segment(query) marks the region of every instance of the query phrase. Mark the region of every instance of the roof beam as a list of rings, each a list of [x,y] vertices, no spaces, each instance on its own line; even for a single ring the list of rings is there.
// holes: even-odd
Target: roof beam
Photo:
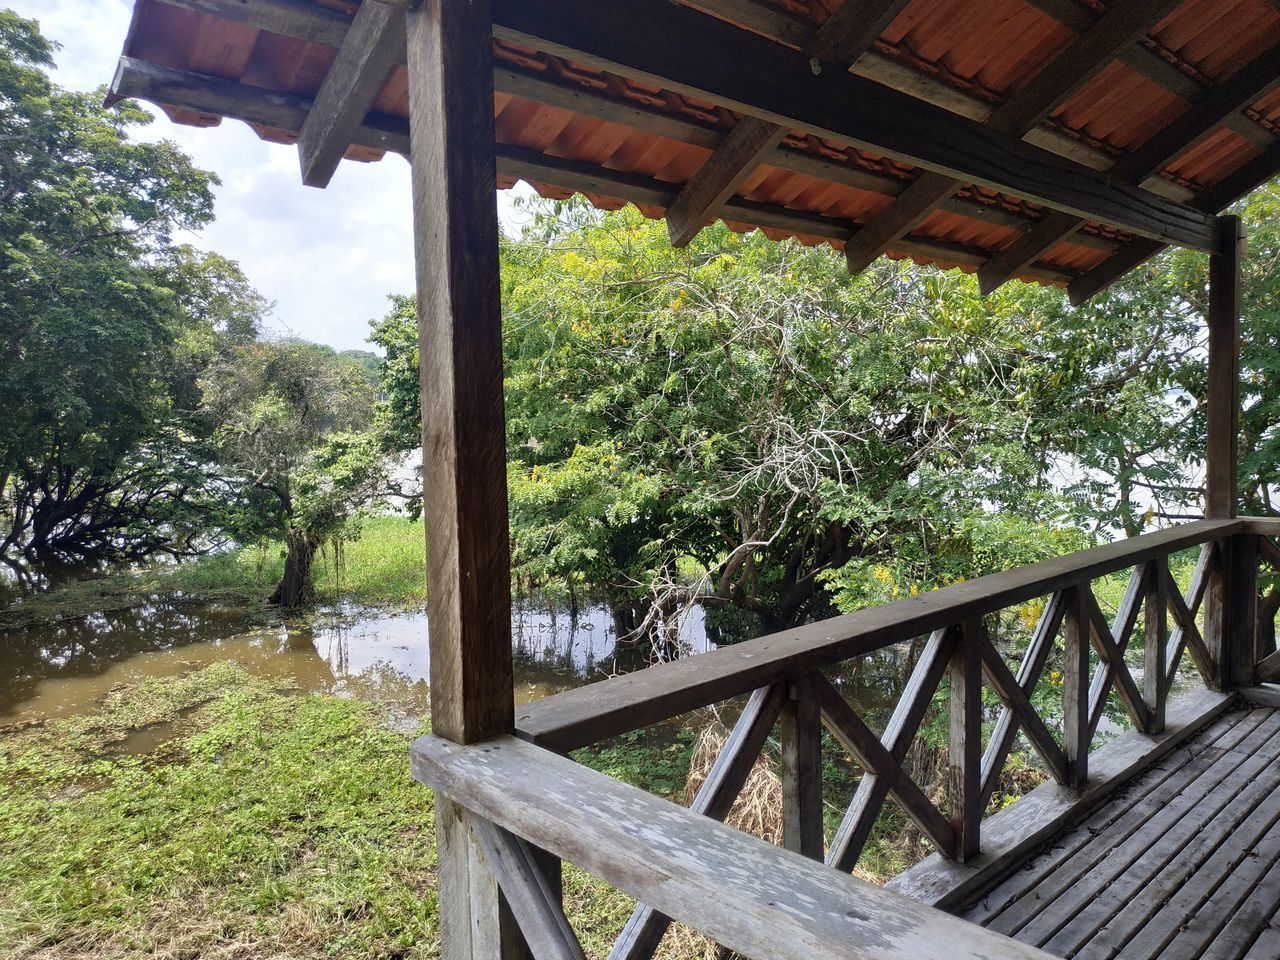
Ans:
[[[134,58],[121,57],[110,90],[112,98],[137,98],[161,105],[169,105],[238,120],[295,134],[302,128],[313,102],[307,97],[275,92],[217,77],[172,69]],[[408,122],[400,118],[370,112],[353,132],[350,143],[406,156],[409,152]]]
[[[303,183],[322,188],[327,186],[351,143],[353,133],[363,122],[396,63],[405,60],[405,12],[390,5],[377,2],[361,4],[314,101],[297,139]]]
[[[1136,184],[1161,170],[1220,126],[1225,119],[1256,101],[1280,83],[1280,45],[1259,56],[1227,81],[1208,91],[1195,106],[1147,140],[1142,146],[1116,164],[1111,173],[1117,179]],[[1046,216],[1040,223],[998,253],[979,270],[980,287],[984,293],[989,293],[1014,276],[1024,267],[1070,237],[1084,225],[1085,220],[1059,214]],[[1213,213],[1224,204],[1203,205],[1203,197],[1192,202]],[[1228,203],[1239,193],[1227,186]],[[1094,278],[1096,283],[1109,274],[1105,271]],[[1119,269],[1125,261],[1118,261],[1110,269]],[[1131,250],[1127,259],[1132,260],[1138,253]],[[1082,285],[1077,289],[1082,292],[1088,285]],[[1149,259],[1154,251],[1138,262]]]
[[[948,112],[847,73],[828,71],[815,75],[804,55],[698,12],[654,0],[494,0],[495,36],[720,105],[795,130],[876,151],[955,178],[983,185],[1157,239],[1208,250],[1215,243],[1216,218],[1131,186],[1113,184],[1097,172]]]
[[[727,199],[734,195],[764,159],[786,136],[788,128],[749,116],[738,122],[722,143],[689,180],[668,211],[667,226],[672,243],[678,247],[686,246],[705,224],[709,222]],[[820,62],[835,61],[845,66],[860,58],[909,0],[846,0],[815,33],[805,48],[814,58],[812,69],[821,70]]]
[[[1080,305],[1115,282],[1131,270],[1163,250],[1165,245],[1145,239],[1136,239],[1124,245],[1121,250],[1071,283],[1067,290],[1073,304]],[[1253,190],[1280,175],[1280,139],[1271,147],[1203,193],[1197,201],[1207,209],[1220,210],[1241,199]]]
[[[1069,99],[1121,52],[1167,14],[1180,0],[1116,0],[1100,18],[1083,31],[1080,36],[1010,95],[990,116],[986,125],[1009,136],[1020,137],[1041,124],[1055,107]],[[936,175],[922,175],[901,199],[867,224],[857,241],[845,247],[850,272],[860,272],[901,238],[922,223],[948,196],[964,185],[962,181]]]

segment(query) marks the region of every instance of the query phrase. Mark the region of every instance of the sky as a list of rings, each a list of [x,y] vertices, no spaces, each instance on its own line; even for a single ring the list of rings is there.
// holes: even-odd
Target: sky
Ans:
[[[175,125],[155,108],[156,121],[142,137],[174,140],[203,168],[215,172],[223,182],[216,190],[216,222],[199,233],[176,238],[235,259],[256,288],[275,305],[269,332],[327,343],[339,349],[371,348],[366,341],[369,321],[386,313],[388,294],[413,292],[409,164],[393,154],[374,164],[344,162],[327,190],[318,190],[301,184],[296,148],[261,141],[247,125],[226,119],[220,127],[204,129]],[[61,45],[54,80],[68,89],[92,89],[110,82],[128,27],[133,0],[0,0],[0,4],[40,23],[44,34]],[[512,192],[499,192],[500,218],[508,229],[519,220],[511,206]]]

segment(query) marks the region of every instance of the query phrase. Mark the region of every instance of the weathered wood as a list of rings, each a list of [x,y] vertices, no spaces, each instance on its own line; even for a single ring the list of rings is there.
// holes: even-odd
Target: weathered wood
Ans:
[[[292,132],[300,130],[313,102],[305,97],[267,91],[261,88],[207,75],[175,70],[130,57],[121,57],[110,89],[112,97],[143,99],[157,104],[177,106]],[[409,151],[408,125],[403,119],[370,113],[352,135],[352,143],[378,150],[384,150],[407,155]]]
[[[468,810],[447,797],[437,795],[435,799],[437,851],[437,888],[442,957],[448,960],[526,960],[525,946],[514,918],[502,895],[472,827],[476,818]]]
[[[1220,249],[1210,256],[1208,327],[1208,376],[1206,409],[1207,427],[1205,516],[1212,518],[1236,517],[1237,491],[1237,445],[1239,428],[1240,326],[1240,272],[1244,238],[1241,220],[1237,217],[1223,217]]]
[[[1169,652],[1166,668],[1166,682],[1171,685],[1180,663],[1184,647],[1191,652],[1192,659],[1205,682],[1209,683],[1213,673],[1213,662],[1195,620],[1195,615],[1202,603],[1207,588],[1208,574],[1217,546],[1211,542],[1204,545],[1192,575],[1186,600],[1172,576],[1166,559],[1160,562],[1161,572],[1165,579],[1168,608],[1177,623],[1170,637]]]
[[[788,129],[754,117],[746,117],[737,123],[722,143],[688,181],[667,212],[668,231],[673,245],[684,247],[751,175],[763,159],[779,145]],[[814,61],[837,60],[846,66],[861,56],[906,4],[908,0],[869,0],[838,7],[806,43]]]
[[[1280,836],[1276,831],[1277,796],[1267,797],[1199,868],[1191,877],[1129,942],[1130,949],[1149,949],[1163,940],[1166,945],[1160,954],[1161,960],[1204,960],[1215,955],[1235,960],[1245,952],[1266,921],[1258,907],[1250,911],[1246,901],[1274,870],[1280,857]],[[1171,933],[1162,926],[1181,913],[1182,917]],[[1274,879],[1270,890],[1271,906],[1278,902]]]
[[[1087,781],[1091,738],[1089,702],[1089,653],[1091,628],[1088,608],[1082,596],[1087,587],[1076,585],[1064,590],[1065,610],[1063,624],[1063,745],[1067,758],[1068,785],[1080,789]]]
[[[1020,138],[1040,124],[1056,106],[1064,102],[1181,0],[1126,0],[1110,4],[1105,13],[1023,84],[992,112],[986,123],[995,130]],[[850,272],[859,273],[901,237],[912,230],[964,183],[945,177],[924,175],[890,208],[868,223],[846,252]],[[1031,264],[1047,246],[1016,265],[1019,270]]]
[[[1165,733],[1153,737],[1137,731],[1124,732],[1090,756],[1090,779],[1082,790],[1047,782],[983,822],[983,855],[968,865],[933,855],[887,883],[886,887],[935,906],[949,909],[968,904],[1021,865],[1026,857],[1067,826],[1080,822],[1137,775],[1153,767],[1190,738],[1214,722],[1236,702],[1236,694],[1197,690],[1169,704]]]
[[[1280,82],[1280,48],[1273,48],[1260,56],[1223,84],[1205,91],[1193,83],[1200,95],[1195,98],[1195,106],[1154,135],[1132,153],[1118,161],[1111,171],[1114,177],[1139,184],[1170,164],[1180,155],[1204,140],[1230,116],[1256,100]],[[979,272],[980,285],[984,293],[989,293],[1039,257],[1074,234],[1087,221],[1051,212],[1036,226],[992,258]]]
[[[948,796],[952,826],[958,836],[954,856],[965,863],[974,859],[980,851],[980,833],[983,810],[981,803],[982,648],[988,643],[985,625],[981,618],[972,618],[962,623],[949,666],[950,714]]]
[[[1032,876],[1041,878],[988,924],[992,930],[1015,931],[1018,937],[1070,957],[1148,888],[1161,865],[1171,862],[1183,863],[1182,851],[1210,828],[1217,814],[1229,806],[1233,798],[1278,754],[1276,718],[1266,715],[1234,749],[1210,753],[1215,759],[1189,783],[1179,777],[1177,767],[1160,774],[1178,786],[1174,791],[1159,789],[1096,833],[1088,826],[1080,828],[1088,835],[1087,844],[1064,863],[1047,872],[1034,871]],[[1100,946],[1099,955],[1111,955],[1109,950]],[[1141,917],[1143,910],[1136,910],[1132,916]]]
[[[1216,245],[1216,218],[1131,186],[1113,184],[1093,170],[959,116],[838,70],[814,74],[806,56],[695,11],[655,0],[495,0],[494,9],[496,36],[680,93],[695,96],[783,127],[878,151],[921,167],[1116,225],[1140,235],[1181,243],[1196,249],[1210,249]]]
[[[788,850],[822,862],[825,853],[824,844],[822,797],[821,708],[814,674],[809,674],[789,682],[781,716],[781,738],[783,844]]]
[[[1066,755],[1031,703],[1029,692],[1017,680],[988,636],[982,646],[982,669],[992,686],[1013,712],[1033,747],[1040,756],[1056,781],[1065,784],[1069,779]],[[999,775],[999,770],[987,771],[983,782]],[[978,807],[984,810],[987,796],[985,786]]]
[[[1198,521],[989,576],[985,576],[906,599],[725,647],[697,657],[679,660],[549,697],[520,707],[517,726],[521,736],[557,750],[569,750],[654,723],[837,662],[1005,608],[1236,532],[1242,521]]]
[[[957,629],[948,627],[935,631],[928,639],[881,737],[881,741],[896,764],[902,762],[931,703],[942,677],[947,670],[958,635]],[[847,873],[855,866],[889,790],[888,781],[869,770],[864,770],[851,804],[833,838],[827,858],[828,865]]]
[[[446,797],[458,799],[482,816],[569,861],[742,955],[789,960],[962,960],[1043,960],[1043,953],[886,890],[848,877],[517,739],[505,736],[479,746],[461,746],[432,735],[416,740],[412,752],[414,775]]]
[[[511,731],[513,725],[512,660],[504,417],[490,17],[487,0],[429,0],[407,17],[412,154],[412,174],[423,418],[424,494],[427,534],[433,731],[466,744]]]
[[[755,170],[761,161],[775,149],[786,135],[787,129],[752,117],[746,117],[733,127],[723,142],[694,174],[674,199],[667,211],[667,226],[671,243],[678,248],[686,246]]]
[[[1225,675],[1232,686],[1250,686],[1256,682],[1256,666],[1260,658],[1257,625],[1258,577],[1258,539],[1255,535],[1242,533],[1228,540],[1231,557],[1227,602],[1230,611],[1229,624],[1229,643],[1230,649]]]
[[[1269,817],[1280,813],[1280,795],[1270,777],[1260,775],[1280,756],[1280,727],[1273,719],[1263,726],[1273,732],[1271,738],[1237,768],[1234,774],[1197,802],[1190,802],[1186,792],[1153,816],[1146,827],[1110,855],[1101,867],[1089,873],[1089,883],[1077,883],[1068,897],[1039,915],[1018,934],[1031,942],[1039,942],[1056,955],[1069,955],[1097,944],[1100,953],[1109,954],[1112,947],[1127,944],[1142,927],[1151,934],[1145,945],[1153,956],[1179,929],[1188,897],[1196,897],[1194,879],[1195,869],[1237,829],[1250,811],[1262,803]],[[1070,910],[1074,903],[1080,909],[1049,938],[1039,935],[1050,928],[1044,921]],[[1140,859],[1142,869],[1131,868]]]
[[[702,784],[691,806],[693,811],[721,821],[726,818],[747,780],[779,716],[786,694],[785,684],[776,684],[753,693]],[[669,918],[659,913],[647,904],[639,904],[616,939],[609,955],[610,960],[646,960],[654,954],[671,922]]]
[[[1168,605],[1168,585],[1166,577],[1161,573],[1161,561],[1152,561],[1146,565],[1144,607],[1144,650],[1143,693],[1151,720],[1149,732],[1157,733],[1164,728],[1168,681],[1166,666],[1168,635],[1167,613]]]
[[[719,127],[654,108],[589,87],[504,64],[495,64],[495,90],[695,145],[714,148],[724,136]],[[352,18],[304,0],[256,0],[252,5],[239,0],[161,0],[169,5],[221,17],[286,36],[340,48]],[[899,178],[784,146],[763,158],[768,165],[890,196],[899,196],[907,182]],[[811,48],[810,27],[754,0],[708,0],[700,5],[748,25],[760,21],[762,32],[786,39],[794,34],[794,47]],[[1021,230],[1034,221],[1020,212],[978,202],[970,197],[949,197],[942,208],[971,218]],[[855,72],[894,87],[892,72],[902,69],[896,62],[871,52],[855,68]],[[920,74],[914,74],[912,91],[919,95],[918,85],[928,85],[922,99],[941,99],[956,92]],[[1121,245],[1105,237],[1082,233],[1077,239],[1083,245],[1113,253]],[[1070,139],[1056,145],[1051,142],[1054,135],[1046,129],[1043,145],[1069,156],[1080,153],[1083,145]],[[974,98],[964,104],[981,120],[987,105]],[[1089,158],[1094,166],[1105,167],[1110,160],[1101,154]],[[1174,185],[1162,180],[1148,189],[1169,189]],[[296,121],[281,128],[295,131],[301,124]],[[407,153],[407,133],[404,149],[394,151]],[[210,109],[196,104],[192,109]]]
[[[1090,625],[1090,638],[1099,658],[1099,669],[1107,668],[1113,685],[1135,728],[1152,733],[1150,713],[1126,663],[1123,650],[1112,635],[1090,588],[1085,586],[1080,588],[1081,600],[1085,607]],[[1088,718],[1090,742],[1096,730],[1093,714],[1091,710]]]
[[[467,815],[487,865],[497,882],[534,960],[585,960],[585,956],[577,937],[564,913],[558,893],[547,880],[533,848],[525,841],[481,817]]]
[[[1260,706],[1280,709],[1280,690],[1273,686],[1259,686],[1257,687],[1245,687],[1239,691],[1241,696],[1246,702]]]
[[[1119,606],[1111,632],[1116,646],[1122,654],[1127,649],[1139,612],[1148,564],[1141,564],[1134,568]],[[1106,709],[1107,698],[1114,681],[1114,668],[1109,658],[1101,656],[1097,670],[1093,673],[1089,695],[1089,726],[1090,738],[1095,734]],[[1101,613],[1096,612],[1096,602],[1091,605],[1091,617],[1096,615],[1100,621]]]
[[[852,274],[860,273],[888,249],[917,227],[942,205],[963,184],[942,174],[926,171],[918,176],[889,209],[867,222],[845,245],[846,266]]]
[[[1087,874],[1103,855],[1099,846],[1091,857],[1082,853],[1097,836],[1108,830],[1117,843],[1149,822],[1152,811],[1161,809],[1199,778],[1260,725],[1265,715],[1260,712],[1227,711],[1203,731],[1184,743],[1077,824],[1063,824],[1063,828],[1025,862],[1014,865],[1006,877],[986,891],[959,914],[986,927],[1008,910],[1023,909],[1023,918],[1003,921],[1007,929],[1015,929],[1036,911],[1036,904],[1046,905],[1065,893],[1077,877]],[[1176,779],[1162,773],[1176,768],[1182,777]],[[1214,784],[1224,775],[1215,774]]]
[[[940,849],[956,855],[958,834],[888,750],[829,681],[817,674],[816,685],[823,719],[831,732],[867,773],[882,779],[903,810]]]
[[[298,150],[303,183],[315,187],[327,186],[396,63],[405,57],[405,16],[400,10],[379,3],[361,4],[307,115],[298,136]]]
[[[1028,697],[1035,688],[1051,653],[1060,627],[1065,609],[1061,593],[1056,593],[1047,602],[1040,616],[1018,670],[1016,682]],[[995,790],[1001,773],[1014,744],[1019,727],[1019,716],[1007,704],[996,722],[982,762],[982,805],[985,810]],[[1060,771],[1060,783],[1066,782],[1067,774],[1065,768]]]
[[[987,122],[995,108],[989,102],[922,72],[872,48],[851,67],[852,72],[907,95],[980,122]],[[693,5],[801,50],[809,49],[814,28],[811,23],[796,17],[783,8],[755,0],[696,0]],[[1113,164],[1115,158],[1096,147],[1046,126],[1029,131],[1025,139],[1062,156],[1071,158],[1099,170],[1105,170]],[[1121,52],[1120,59],[1156,70],[1168,66],[1154,52],[1135,46]],[[1195,195],[1183,186],[1161,179],[1154,179],[1146,185],[1147,189],[1173,199],[1188,201]],[[1062,0],[1064,9],[1071,9],[1084,16],[1070,25],[1076,33],[1083,32],[1091,22],[1091,16],[1073,0]]]

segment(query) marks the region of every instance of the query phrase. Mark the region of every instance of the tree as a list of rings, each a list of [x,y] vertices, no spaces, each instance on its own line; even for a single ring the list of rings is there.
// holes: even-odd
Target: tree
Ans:
[[[1057,360],[1027,347],[1038,328],[1061,317],[1058,293],[1020,291],[983,302],[970,280],[908,265],[884,264],[862,277],[852,278],[831,253],[712,228],[685,252],[671,249],[661,226],[630,210],[595,218],[568,204],[537,218],[523,237],[503,245],[509,481],[515,574],[542,588],[594,587],[638,608],[640,627],[664,623],[687,602],[748,609],[770,630],[819,614],[833,603],[861,605],[870,568],[891,559],[900,590],[974,573],[991,562],[991,530],[1021,521],[1023,552],[1040,555],[1062,548],[1054,533],[1068,506],[1043,481],[1056,439],[1039,426],[1056,397],[1042,376]],[[387,350],[390,376],[384,413],[404,443],[416,437],[416,372],[411,301],[400,301],[375,335]]]
[[[191,371],[178,362],[184,342],[220,336],[216,326],[229,303],[199,303],[174,285],[177,273],[199,269],[234,287],[249,326],[256,321],[254,301],[244,296],[243,279],[234,265],[172,247],[172,231],[197,228],[212,219],[212,175],[197,169],[172,143],[135,143],[129,133],[151,121],[150,115],[128,101],[103,109],[100,94],[63,92],[45,76],[55,50],[33,23],[4,10],[0,14],[0,368],[0,407],[7,412],[0,425],[0,556],[42,561],[189,551],[200,534],[194,521],[206,492],[204,464],[193,448],[199,426],[189,419]]]
[[[326,543],[337,543],[354,533],[362,511],[383,502],[385,497],[398,492],[392,484],[391,465],[378,435],[371,429],[376,394],[362,360],[339,356],[328,347],[296,341],[250,343],[237,347],[211,367],[201,380],[205,413],[217,425],[214,434],[218,462],[236,490],[224,526],[241,544],[285,541],[286,567],[270,601],[291,609],[312,599],[311,570],[314,554]]]

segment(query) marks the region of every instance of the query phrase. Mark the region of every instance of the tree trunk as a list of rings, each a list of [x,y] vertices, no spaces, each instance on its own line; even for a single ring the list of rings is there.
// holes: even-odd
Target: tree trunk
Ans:
[[[313,598],[311,579],[311,566],[318,545],[305,530],[290,528],[287,535],[288,550],[282,577],[268,602],[290,609],[309,603]]]

